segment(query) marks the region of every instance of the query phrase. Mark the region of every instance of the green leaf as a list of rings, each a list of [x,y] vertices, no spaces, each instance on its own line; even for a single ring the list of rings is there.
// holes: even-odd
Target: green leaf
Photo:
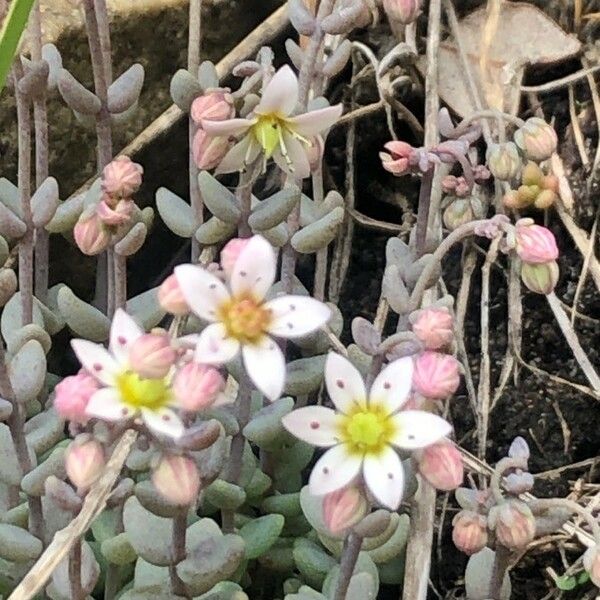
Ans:
[[[578,585],[581,585],[586,583],[591,580],[590,579],[590,574],[586,571],[581,571],[577,577],[577,581]]]
[[[239,534],[245,541],[245,558],[249,560],[257,558],[270,549],[278,538],[284,525],[285,520],[283,516],[278,514],[271,514],[256,519],[248,523],[240,529]]]
[[[577,579],[573,576],[564,575],[556,580],[556,584],[557,588],[563,591],[568,591],[572,590],[576,588],[578,584]]]
[[[20,40],[23,32],[27,24],[30,12],[34,4],[34,0],[14,0],[10,4],[9,11],[4,20],[3,26],[0,32],[0,92],[4,86],[7,76],[12,64]]]

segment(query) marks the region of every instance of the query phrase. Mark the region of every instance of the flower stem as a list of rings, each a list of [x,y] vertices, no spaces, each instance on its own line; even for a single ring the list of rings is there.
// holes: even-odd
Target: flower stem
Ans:
[[[492,576],[490,582],[489,596],[490,600],[501,600],[501,593],[506,574],[510,564],[510,559],[511,553],[509,549],[502,545],[498,544],[495,551],[495,556],[492,571]]]
[[[345,600],[346,596],[354,571],[362,545],[363,538],[354,532],[350,532],[345,540],[341,558],[340,571],[339,577],[333,600]]]
[[[68,566],[70,589],[70,594],[71,600],[82,600],[84,598],[81,581],[81,560],[82,548],[81,539],[79,536],[74,544],[69,555],[69,562]]]
[[[184,583],[179,576],[176,569],[177,565],[186,558],[186,544],[187,516],[185,511],[182,511],[173,518],[172,537],[172,561],[169,570],[172,592],[173,594],[187,598],[191,597],[188,592]]]
[[[114,308],[115,310],[119,308],[125,309],[127,298],[127,258],[118,254],[119,253],[113,252],[114,260]]]
[[[416,251],[417,257],[421,257],[426,251],[427,237],[432,189],[434,173],[434,169],[429,169],[423,175],[420,188],[418,204],[418,209],[416,229]]]

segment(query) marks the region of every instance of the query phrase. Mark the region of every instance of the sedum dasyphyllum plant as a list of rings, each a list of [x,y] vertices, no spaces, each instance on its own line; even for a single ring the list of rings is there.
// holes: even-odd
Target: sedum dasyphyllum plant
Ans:
[[[600,528],[589,511],[571,500],[534,498],[527,442],[518,437],[488,478],[464,488],[464,453],[455,440],[448,406],[466,374],[473,387],[461,326],[465,319],[442,284],[443,260],[455,244],[475,238],[485,247],[487,266],[506,257],[520,308],[520,286],[547,298],[592,387],[596,376],[553,293],[560,275],[558,242],[539,216],[557,201],[558,181],[547,162],[557,150],[558,137],[547,121],[483,109],[458,123],[428,93],[424,141],[382,140],[381,167],[394,176],[421,180],[415,225],[388,240],[381,284],[381,298],[374,322],[336,305],[347,268],[352,206],[325,176],[327,139],[331,129],[352,121],[355,99],[338,103],[332,83],[360,66],[363,53],[376,73],[381,103],[373,110],[408,117],[394,96],[393,63],[417,52],[415,27],[423,8],[419,0],[321,0],[315,14],[302,0],[288,0],[288,16],[304,43],[286,40],[290,64],[276,69],[273,51],[265,46],[254,56],[239,56],[233,88],[225,88],[214,64],[199,61],[201,0],[190,0],[189,66],[173,75],[170,94],[189,122],[189,202],[163,186],[156,191],[157,212],[172,233],[190,242],[190,261],[176,266],[160,286],[130,298],[126,260],[141,250],[153,227],[154,209],[137,204],[145,169],[130,156],[113,156],[112,129],[134,113],[144,81],[144,69],[137,63],[113,80],[105,0],[82,0],[94,76],[93,92],[66,70],[56,46],[41,44],[40,7],[34,7],[30,27],[30,55],[17,58],[12,73],[19,128],[19,181],[0,180],[0,503],[0,594],[16,598],[48,597],[55,600],[181,598],[209,600],[374,600],[383,586],[395,586],[407,600],[426,598],[436,492],[454,492],[460,510],[452,521],[452,540],[469,557],[464,580],[469,600],[510,598],[510,569],[532,541],[558,529],[576,512],[589,524],[595,543],[584,555],[583,567],[595,585],[600,585]],[[79,121],[97,132],[97,177],[86,190],[60,202],[57,182],[49,174],[46,100],[57,91]],[[61,234],[97,262],[94,299],[82,300],[64,283],[49,287],[49,237]],[[381,19],[408,42],[379,61],[352,33]],[[476,411],[479,458],[485,459],[489,409]],[[32,188],[31,141],[35,153],[35,184]]]

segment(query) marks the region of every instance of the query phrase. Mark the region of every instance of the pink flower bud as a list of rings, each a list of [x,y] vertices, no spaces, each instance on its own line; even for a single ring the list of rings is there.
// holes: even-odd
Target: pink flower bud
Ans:
[[[82,436],[71,443],[65,454],[65,465],[67,474],[71,482],[76,486],[79,491],[85,491],[96,481],[104,469],[105,459],[103,446],[96,440],[88,436]]]
[[[108,226],[119,226],[129,222],[135,205],[133,201],[129,200],[119,200],[113,208],[106,200],[102,200],[97,206],[96,211],[98,216],[103,223]]]
[[[461,454],[454,444],[447,440],[443,440],[426,448],[420,453],[418,461],[418,468],[421,475],[432,485],[437,489],[443,491],[450,491],[455,489],[461,485],[464,477],[464,468]]]
[[[235,109],[232,97],[228,90],[214,90],[196,98],[191,105],[191,118],[200,126],[203,120],[212,121],[221,121],[233,118],[235,115]]]
[[[427,398],[438,399],[444,399],[453,394],[458,388],[460,383],[459,370],[459,362],[452,356],[430,351],[426,351],[418,356],[415,361],[413,376],[413,386],[415,390]]]
[[[158,292],[158,300],[161,307],[167,312],[176,315],[182,316],[186,315],[191,311],[184,297],[176,277],[175,274],[171,274],[160,286]]]
[[[494,507],[490,510],[489,517],[490,528],[495,531],[497,541],[504,546],[510,549],[519,550],[524,548],[534,539],[535,533],[535,519],[529,507],[521,501],[517,500],[510,500],[500,505]]]
[[[546,263],[554,261],[558,258],[559,252],[554,235],[550,230],[545,227],[535,224],[530,224],[529,221],[524,219],[516,224],[516,249],[517,253],[523,262],[534,264]]]
[[[80,372],[79,374],[67,377],[55,386],[55,398],[53,404],[57,412],[62,419],[82,423],[86,423],[89,418],[86,412],[87,405],[91,397],[99,388],[97,380],[84,372]]]
[[[368,511],[368,504],[365,497],[358,488],[352,487],[348,487],[336,491],[326,495],[323,501],[323,516],[325,524],[331,533],[335,535],[340,535],[363,519]]]
[[[129,364],[131,368],[143,378],[154,379],[160,379],[166,376],[175,362],[177,354],[171,343],[169,336],[166,334],[161,334],[149,333],[142,336],[134,342],[129,351]]]
[[[210,406],[215,402],[220,392],[224,389],[225,383],[223,378],[219,372],[215,369],[195,362],[190,362],[177,371],[173,383],[173,391],[180,407],[187,411],[196,411],[201,410]]]
[[[600,549],[596,544],[586,551],[583,557],[583,562],[585,570],[587,571],[593,584],[600,588]]]
[[[414,156],[415,150],[410,144],[400,141],[392,141],[384,145],[387,152],[380,153],[383,168],[396,176],[400,176],[408,173],[411,169],[411,160]]]
[[[86,255],[97,255],[104,251],[108,246],[110,242],[110,234],[93,208],[91,212],[85,211],[80,217],[74,228],[73,232],[75,241],[79,249]]]
[[[447,308],[428,308],[415,313],[411,316],[412,328],[414,333],[427,349],[436,350],[448,346],[453,338],[453,318],[450,312]]]
[[[528,289],[533,292],[539,294],[547,295],[553,292],[558,282],[560,273],[558,265],[556,261],[546,263],[538,264],[523,263],[521,267],[521,277],[523,282]]]
[[[241,253],[245,248],[249,241],[248,239],[234,238],[227,243],[221,251],[220,259],[221,266],[227,277],[231,276],[235,263]]]
[[[194,160],[199,169],[204,170],[210,170],[217,167],[221,162],[229,150],[230,146],[229,138],[222,136],[209,136],[204,130],[200,129],[195,134],[192,145],[192,151]]]
[[[161,459],[158,465],[154,470],[151,477],[156,490],[167,500],[175,505],[184,506],[188,506],[197,499],[200,488],[200,478],[195,462],[188,457],[172,455],[164,455]]]
[[[522,127],[515,132],[514,139],[516,143],[529,159],[539,162],[549,159],[556,150],[558,142],[557,134],[553,127],[542,119],[537,117],[533,117],[528,119]]]
[[[389,19],[402,24],[408,24],[416,20],[421,11],[421,0],[383,0],[383,7]]]
[[[131,196],[140,188],[142,181],[143,169],[140,164],[134,163],[128,156],[119,156],[109,163],[104,169],[102,175],[102,188],[103,192],[113,197],[126,198]]]
[[[484,516],[469,510],[461,510],[454,518],[452,523],[453,527],[452,537],[455,545],[458,549],[469,556],[475,554],[480,551],[487,545],[488,535],[486,521]]]

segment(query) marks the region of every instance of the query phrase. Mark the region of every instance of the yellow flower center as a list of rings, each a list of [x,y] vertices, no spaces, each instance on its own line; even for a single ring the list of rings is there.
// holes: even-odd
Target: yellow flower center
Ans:
[[[275,150],[279,147],[282,154],[289,165],[291,162],[285,143],[284,136],[284,132],[290,134],[297,139],[308,146],[311,146],[311,141],[303,137],[293,130],[289,121],[275,113],[271,113],[257,116],[257,122],[252,128],[252,133],[259,144],[262,148],[265,155],[265,159],[270,159]]]
[[[134,409],[141,409],[143,408],[155,411],[164,407],[170,403],[171,397],[171,391],[165,379],[146,379],[142,378],[136,373],[132,371],[125,371],[117,377],[116,386],[120,394],[123,403]]]
[[[220,319],[225,326],[229,336],[237,340],[241,343],[253,344],[258,342],[264,335],[272,319],[272,314],[262,303],[249,296],[242,296],[229,301],[220,307]]]
[[[341,441],[348,445],[352,453],[363,455],[368,454],[376,455],[382,452],[390,443],[396,432],[396,427],[386,411],[381,405],[374,404],[368,407],[358,406],[350,413],[342,416],[339,427]]]

